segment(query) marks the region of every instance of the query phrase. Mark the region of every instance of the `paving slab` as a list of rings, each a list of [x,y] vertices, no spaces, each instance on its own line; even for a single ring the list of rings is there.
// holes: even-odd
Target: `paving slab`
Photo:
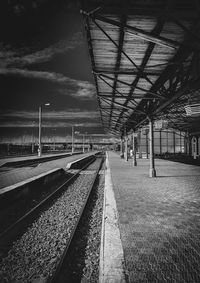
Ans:
[[[38,175],[49,171],[50,170],[57,168],[61,168],[66,169],[67,164],[75,160],[80,159],[80,155],[71,155],[73,156],[69,156],[54,160],[43,162],[36,165],[38,166],[26,166],[19,168],[13,168],[11,171],[10,168],[0,168],[0,189],[4,188],[5,187],[10,186],[16,183],[20,182]],[[95,153],[93,152],[81,154],[81,157],[87,156]]]
[[[19,162],[24,161],[40,160],[40,159],[42,160],[44,158],[59,157],[59,156],[61,157],[67,155],[65,154],[70,154],[70,152],[64,152],[66,153],[62,153],[46,154],[46,153],[44,154],[40,157],[37,156],[39,155],[34,155],[20,156],[10,157],[12,156],[5,158],[0,158],[0,166],[2,166],[7,163]]]
[[[157,159],[155,161],[157,176],[156,178],[149,178],[149,160],[145,159],[137,159],[138,167],[132,167],[132,160],[126,161],[122,159],[114,152],[109,152],[108,155],[111,173],[112,184],[116,201],[117,207],[119,226],[125,262],[125,270],[128,282],[141,283],[149,282],[150,283],[200,283],[200,167],[186,164]]]

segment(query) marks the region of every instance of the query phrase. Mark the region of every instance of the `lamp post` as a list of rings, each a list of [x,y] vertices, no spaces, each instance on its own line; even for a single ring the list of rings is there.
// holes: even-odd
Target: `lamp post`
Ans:
[[[85,152],[85,148],[84,143],[85,135],[83,133],[83,154]]]
[[[56,128],[53,128],[52,131],[52,137],[53,147],[53,151],[57,150],[56,149]]]
[[[39,138],[38,153],[38,157],[41,157],[42,155],[42,142],[41,144],[42,135],[41,137],[42,131],[41,132],[42,128],[42,106],[39,106]],[[50,105],[50,103],[46,103],[43,105],[48,106]]]
[[[71,141],[72,145],[72,150],[71,152],[73,155],[74,151],[74,126],[72,126],[72,143]]]

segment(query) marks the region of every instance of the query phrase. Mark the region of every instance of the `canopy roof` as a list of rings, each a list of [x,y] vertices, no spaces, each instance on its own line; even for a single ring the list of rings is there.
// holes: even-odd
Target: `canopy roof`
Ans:
[[[106,1],[94,0],[81,0],[81,8],[84,19],[91,61],[96,87],[99,107],[103,125],[108,131],[122,136],[131,130],[135,130],[148,122],[148,118],[168,120],[171,127],[184,131],[195,132],[200,132],[200,118],[187,116],[184,107],[189,104],[200,104],[200,0],[121,0]]]

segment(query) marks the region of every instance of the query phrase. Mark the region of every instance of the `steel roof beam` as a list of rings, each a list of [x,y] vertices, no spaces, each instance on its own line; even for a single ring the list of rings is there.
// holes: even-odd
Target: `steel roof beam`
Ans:
[[[119,71],[116,71],[112,69],[98,69],[93,71],[94,73],[98,75],[105,74],[110,74],[127,75],[137,75],[139,71],[135,68],[136,69],[124,70],[120,69]],[[154,70],[145,71],[145,72],[140,70],[141,74],[141,76],[142,78],[148,76],[158,76],[160,75],[160,71]]]
[[[161,99],[164,99],[165,101],[166,97],[161,96],[161,95],[145,89],[140,87],[135,86],[135,89],[137,89],[149,94],[153,94],[152,95],[157,97]],[[118,82],[122,84],[126,85],[130,87],[133,85],[131,84],[121,80],[117,79]],[[102,76],[111,80],[113,80],[115,79],[104,74],[99,75]]]
[[[150,42],[160,45],[170,48],[176,49],[177,50],[181,45],[182,44],[178,42],[170,39],[168,39],[158,35],[153,35],[153,34],[140,29],[126,24],[124,27],[124,28],[126,32],[134,35]],[[96,19],[103,22],[108,23],[115,26],[120,27],[121,25],[122,24],[114,20],[103,16],[98,14],[95,14],[95,19]]]
[[[198,80],[194,81],[196,82],[191,82],[186,85],[186,86],[182,88],[172,97],[165,102],[152,113],[155,114],[161,111],[168,106],[177,99],[188,92],[192,90],[190,89],[196,90],[200,88],[200,81]]]
[[[137,85],[141,76],[141,74],[143,71],[152,53],[155,46],[155,44],[151,42],[150,42],[147,49],[143,59],[140,67],[140,71],[138,72],[137,76],[133,82],[129,93],[129,96],[130,98],[135,89],[137,89]],[[154,34],[160,33],[163,27],[163,21],[159,20],[159,21],[154,29],[153,33],[156,33]],[[127,98],[126,104],[128,103],[128,99]]]
[[[129,98],[128,96],[117,95],[117,97],[115,94],[115,98],[125,99],[129,99],[127,100],[129,101],[137,99],[148,99],[148,100],[161,99],[157,97],[143,96],[137,95],[133,95]],[[112,95],[101,94],[97,94],[99,97],[112,98]]]
[[[119,48],[118,44],[106,33],[98,23],[94,20],[93,21],[96,25],[104,34],[115,46],[117,48]],[[140,71],[140,69],[135,62],[125,53],[127,52],[124,52],[123,48],[122,51],[121,51],[124,56],[129,60],[138,71]],[[150,79],[146,76],[144,74],[144,79],[150,83],[152,86],[153,84]]]
[[[129,106],[125,106],[122,104],[115,101],[114,102],[109,99],[111,98],[101,97],[100,97],[104,102],[110,105],[106,100],[107,100],[113,103],[114,104],[115,104],[123,108],[131,110],[133,110],[135,109]],[[139,113],[144,114],[144,112],[140,111],[136,111]]]
[[[85,17],[85,26],[86,34],[88,42],[89,52],[91,59],[92,68],[96,69],[95,68],[95,62],[94,58],[93,49],[92,43],[90,30],[89,27],[89,18],[87,17]],[[94,79],[96,87],[96,92],[98,93],[99,89],[98,91],[97,77],[95,76],[94,75]],[[101,113],[101,108],[99,105],[100,111],[100,116],[102,116]],[[100,99],[99,101],[97,96],[98,103],[100,106]],[[101,120],[103,124],[102,117],[101,119]]]
[[[112,88],[114,87],[103,78],[101,77],[103,76],[99,75],[97,76],[103,81],[112,89],[117,93],[122,96],[126,96],[124,95],[115,88],[115,89]],[[135,106],[137,106],[137,103],[135,101],[131,101],[131,103]],[[97,94],[98,96],[98,93]]]
[[[124,27],[126,24],[127,16],[123,14],[121,17],[120,30],[119,40],[118,44],[119,48],[118,48],[116,61],[115,66],[115,71],[118,71],[120,67],[122,51],[123,47],[124,35]],[[110,124],[112,117],[113,106],[114,100],[115,92],[117,85],[117,81],[118,75],[116,72],[115,75],[114,73],[115,79],[113,83],[112,101],[110,113],[109,122]]]
[[[200,80],[196,80],[195,82],[191,82],[187,84],[188,85],[178,91],[174,96],[169,99],[159,107],[150,115],[155,116],[168,106],[177,99],[183,95],[191,90],[191,89],[196,90],[200,88]],[[145,117],[144,119],[137,124],[137,128],[146,122],[146,121],[148,117]]]

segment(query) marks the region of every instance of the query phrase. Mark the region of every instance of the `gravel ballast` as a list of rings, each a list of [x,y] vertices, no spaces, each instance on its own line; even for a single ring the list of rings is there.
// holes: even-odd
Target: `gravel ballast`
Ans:
[[[92,182],[94,177],[94,172],[91,171],[91,174],[81,174],[75,182],[71,185],[68,188],[59,199],[57,199],[53,205],[43,213],[41,215],[27,230],[21,238],[15,242],[5,258],[2,259],[0,270],[0,278],[1,282],[21,282],[19,283],[27,282],[45,282],[51,276],[57,265],[58,261],[62,254],[68,239],[78,217],[80,208],[83,204],[86,197],[88,189]]]
[[[100,255],[101,233],[102,224],[103,202],[105,181],[104,170],[102,170],[99,176],[95,186],[90,196],[89,201],[84,212],[75,235],[71,244],[70,250],[61,270],[59,278],[57,278],[56,283],[68,282],[69,283],[80,282],[85,283],[83,282],[97,283],[99,280],[99,261]]]

